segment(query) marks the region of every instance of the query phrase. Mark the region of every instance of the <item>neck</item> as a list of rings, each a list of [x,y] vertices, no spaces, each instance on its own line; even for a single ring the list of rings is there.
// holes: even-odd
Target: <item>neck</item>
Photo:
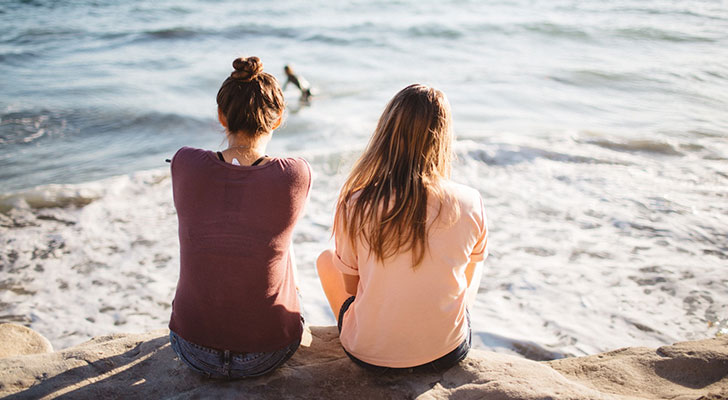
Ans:
[[[228,135],[228,148],[243,152],[260,154],[261,155],[265,154],[268,142],[269,142],[271,135],[270,133],[253,137],[243,134],[231,135],[233,134]]]

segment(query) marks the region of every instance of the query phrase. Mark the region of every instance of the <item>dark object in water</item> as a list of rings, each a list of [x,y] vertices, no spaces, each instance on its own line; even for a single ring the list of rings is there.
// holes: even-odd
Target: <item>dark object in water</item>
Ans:
[[[291,83],[297,87],[301,92],[301,101],[308,102],[312,94],[311,88],[309,83],[306,79],[299,75],[295,74],[295,73],[290,65],[284,65],[284,72],[286,73],[287,79],[283,87],[284,91],[289,83]]]

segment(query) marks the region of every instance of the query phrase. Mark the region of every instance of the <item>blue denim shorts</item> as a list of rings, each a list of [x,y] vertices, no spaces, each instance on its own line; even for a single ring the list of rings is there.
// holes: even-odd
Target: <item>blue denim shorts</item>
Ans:
[[[435,360],[415,367],[403,368],[386,367],[374,365],[363,361],[352,355],[344,349],[344,351],[351,360],[358,365],[366,369],[374,372],[383,373],[389,371],[435,372],[442,372],[452,367],[457,364],[466,357],[471,347],[471,325],[469,312],[466,308],[466,317],[468,325],[468,337],[455,349],[449,353]],[[343,304],[340,310],[338,318],[338,327],[339,333],[341,332],[344,314],[355,300],[355,296],[350,296]]]
[[[182,338],[174,332],[170,331],[170,340],[171,346],[180,359],[193,370],[209,378],[230,380],[260,376],[271,372],[293,356],[301,342],[300,338],[282,349],[270,352],[235,353],[228,350],[220,350],[209,348],[192,343]]]

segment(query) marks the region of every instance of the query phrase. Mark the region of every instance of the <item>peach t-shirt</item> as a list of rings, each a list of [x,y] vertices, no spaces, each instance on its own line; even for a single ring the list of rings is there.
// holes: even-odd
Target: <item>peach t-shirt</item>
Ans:
[[[416,269],[412,269],[412,253],[408,251],[389,258],[382,263],[376,260],[363,240],[357,239],[355,249],[350,244],[348,237],[339,230],[335,238],[336,248],[335,264],[342,273],[360,276],[356,299],[344,315],[340,339],[344,348],[358,359],[374,365],[401,368],[417,366],[440,358],[455,349],[467,338],[468,330],[466,319],[466,266],[470,263],[484,260],[487,255],[487,225],[481,197],[475,189],[447,181],[442,185],[459,207],[459,217],[453,218],[453,205],[446,200],[439,217],[434,220],[440,203],[431,195],[428,200],[428,249],[422,262]]]

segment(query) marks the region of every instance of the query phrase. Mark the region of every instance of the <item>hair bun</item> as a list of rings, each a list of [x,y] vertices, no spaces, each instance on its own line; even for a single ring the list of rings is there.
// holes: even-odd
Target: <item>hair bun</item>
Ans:
[[[254,80],[263,71],[263,65],[259,58],[254,56],[245,58],[241,57],[234,60],[232,65],[235,70],[231,73],[231,77],[246,82]]]

